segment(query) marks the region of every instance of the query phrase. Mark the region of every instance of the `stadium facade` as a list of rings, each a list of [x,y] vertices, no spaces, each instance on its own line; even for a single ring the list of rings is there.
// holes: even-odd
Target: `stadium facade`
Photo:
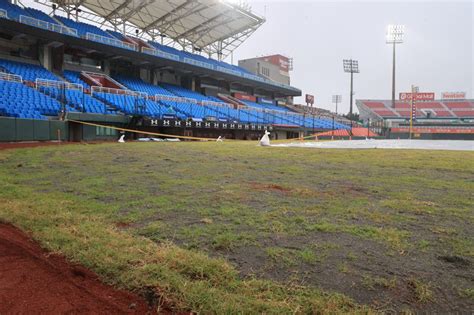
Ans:
[[[474,100],[459,98],[454,98],[435,100],[435,93],[419,93],[419,96],[415,97],[416,101],[411,102],[411,97],[405,97],[406,93],[400,93],[400,100],[396,101],[393,108],[391,100],[357,100],[356,104],[360,113],[360,117],[366,124],[370,124],[373,129],[386,138],[409,138],[411,128],[411,137],[421,139],[458,139],[463,140],[474,139]]]
[[[267,78],[273,81],[286,85],[290,85],[290,71],[293,70],[293,59],[279,54],[267,56],[258,57],[241,60],[240,59],[238,63],[239,67],[243,68],[263,78]]]
[[[301,95],[301,91],[289,85],[257,75],[241,67],[221,61],[265,21],[244,7],[217,0],[141,2],[138,6],[134,1],[110,2],[86,0],[41,2],[46,10],[38,10],[4,0],[0,0],[0,117],[0,141],[61,139],[74,141],[118,138],[117,131],[95,125],[108,125],[150,132],[203,137],[224,137],[255,140],[265,129],[273,131],[273,137],[285,138],[332,129],[351,129],[348,125],[313,115],[301,114],[277,102]]]

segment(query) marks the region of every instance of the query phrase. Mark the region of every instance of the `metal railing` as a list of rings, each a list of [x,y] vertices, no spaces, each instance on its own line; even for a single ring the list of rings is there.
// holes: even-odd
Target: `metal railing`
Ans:
[[[311,118],[300,114],[291,112],[286,112],[266,109],[243,106],[237,109],[233,109],[228,103],[204,100],[198,100],[191,98],[157,94],[155,97],[155,101],[171,101],[186,104],[192,104],[202,106],[211,111],[216,111],[230,118],[235,116],[239,120],[241,119],[241,115],[247,115],[249,119],[252,117],[259,123],[273,123],[278,120],[284,120],[290,124],[303,124],[307,123],[306,118]],[[316,120],[315,116],[312,120]]]
[[[168,95],[156,94],[154,98],[156,102],[157,101],[170,101],[184,103],[190,103],[198,105],[207,106],[229,107],[230,107],[229,104],[223,102],[219,102],[207,100],[198,100],[193,98],[174,96]]]
[[[241,72],[234,70],[219,66],[218,66],[215,68],[219,71],[229,74],[239,76],[241,76]]]
[[[184,98],[176,96],[166,95],[156,94],[154,98],[156,102],[157,101],[163,101],[180,102],[185,102],[184,99]]]
[[[199,102],[201,105],[205,105],[223,107],[230,107],[229,104],[228,104],[224,102],[220,102],[212,101],[203,100]]]
[[[43,79],[36,79],[35,83],[35,87],[38,89],[41,87],[45,87],[56,88],[61,89],[76,90],[80,91],[82,94],[83,90],[83,86],[79,84],[67,82],[65,81],[59,81]]]
[[[113,46],[131,50],[136,51],[138,51],[137,46],[137,45],[108,37],[88,32],[87,32],[85,36],[86,39],[101,43],[102,43]]]
[[[20,21],[21,23],[40,28],[47,30],[53,31],[59,33],[74,36],[78,37],[77,36],[77,30],[72,28],[61,25],[48,22],[31,17],[22,15],[20,15]]]
[[[214,70],[215,68],[212,64],[201,61],[195,60],[196,59],[186,58],[187,57],[183,58],[183,62],[194,65],[205,68]]]
[[[23,81],[21,76],[7,73],[5,72],[1,72],[0,70],[0,80],[15,82],[22,83]]]
[[[8,18],[8,15],[6,10],[2,9],[0,9],[0,18]]]
[[[141,49],[143,53],[144,53],[160,57],[167,59],[178,61],[180,61],[180,57],[177,55],[165,52],[162,51],[157,49],[145,47],[142,47]]]
[[[144,92],[132,91],[133,90],[112,88],[97,86],[92,86],[91,89],[91,94],[93,97],[94,93],[104,93],[120,95],[138,97],[147,99],[148,98],[148,94]]]
[[[127,87],[122,84],[111,77],[103,73],[92,72],[88,71],[82,71],[81,74],[89,80],[98,86],[101,86],[100,80],[99,82],[96,78],[96,77],[100,77],[106,79],[106,80],[111,82],[116,86],[120,87],[121,88],[117,90],[128,90]],[[93,83],[89,85],[93,86]]]

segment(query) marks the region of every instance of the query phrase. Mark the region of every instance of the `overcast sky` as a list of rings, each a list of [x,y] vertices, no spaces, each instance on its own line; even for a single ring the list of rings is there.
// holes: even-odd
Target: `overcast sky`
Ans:
[[[304,93],[315,94],[316,106],[331,109],[331,94],[343,94],[343,104],[339,107],[340,111],[348,112],[350,75],[343,72],[342,59],[351,58],[359,60],[360,73],[354,75],[355,99],[391,99],[391,77],[392,61],[391,46],[385,43],[386,24],[405,24],[405,43],[397,45],[397,98],[399,92],[409,91],[411,84],[419,85],[420,91],[435,92],[438,98],[443,91],[465,91],[468,98],[474,98],[474,26],[473,22],[474,10],[473,1],[292,1],[250,0],[253,11],[266,17],[267,22],[234,52],[234,63],[241,59],[264,55],[281,53],[294,59],[294,69],[291,73],[292,85],[301,89]],[[301,103],[303,99],[296,100]]]
[[[251,5],[254,12],[266,18],[266,22],[234,52],[233,61],[235,65],[241,59],[273,54],[282,54],[294,58],[294,69],[291,73],[292,85],[302,90],[303,95],[307,93],[315,95],[316,106],[334,110],[331,100],[332,94],[341,94],[344,99],[338,110],[345,113],[349,111],[349,97],[350,75],[343,72],[342,60],[353,58],[359,61],[360,73],[354,75],[355,99],[391,99],[391,81],[392,55],[391,46],[385,43],[386,25],[391,24],[405,24],[405,42],[397,46],[397,67],[396,92],[408,92],[412,84],[418,85],[423,92],[435,92],[438,99],[444,91],[465,91],[468,98],[474,98],[474,0],[416,1],[375,0],[371,1],[328,0],[244,0]],[[23,0],[25,4],[38,7],[33,0]],[[295,102],[304,103],[303,98],[297,98]],[[229,56],[225,61],[232,62]]]

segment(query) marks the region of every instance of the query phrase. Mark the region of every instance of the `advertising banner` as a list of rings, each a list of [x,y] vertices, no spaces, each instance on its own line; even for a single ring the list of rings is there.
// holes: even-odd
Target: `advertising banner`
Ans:
[[[253,96],[241,93],[233,93],[233,96],[238,99],[243,100],[245,100],[255,102],[257,101],[255,96]]]
[[[445,100],[453,100],[466,99],[466,92],[443,92],[442,95],[442,99]]]
[[[306,94],[305,99],[307,104],[315,105],[314,104],[314,95],[312,95]]]
[[[421,92],[419,93],[415,93],[416,97],[415,100],[418,101],[433,101],[435,98],[435,93],[433,92]],[[403,101],[407,101],[412,99],[412,93],[400,93],[399,98],[399,99]]]
[[[273,100],[260,97],[257,98],[257,99],[259,103],[273,105],[274,103],[274,101]]]

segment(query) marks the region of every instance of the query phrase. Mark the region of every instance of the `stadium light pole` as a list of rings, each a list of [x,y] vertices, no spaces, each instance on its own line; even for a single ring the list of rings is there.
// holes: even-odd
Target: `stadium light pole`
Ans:
[[[392,75],[392,108],[395,108],[395,76],[396,70],[395,72],[396,66],[396,44],[400,44],[403,43],[403,40],[405,29],[404,25],[388,25],[387,27],[386,42],[388,44],[392,44],[393,48],[393,52]]]
[[[350,85],[350,115],[351,127],[352,129],[353,109],[353,94],[354,96],[353,89],[353,74],[355,73],[359,73],[358,62],[357,60],[349,59],[345,59],[344,58],[343,63],[344,72],[349,73],[351,74]]]
[[[342,95],[332,95],[332,103],[335,103],[336,109],[336,117],[338,113],[338,102],[339,104],[342,100]],[[332,125],[333,135],[334,133],[334,128],[335,130],[334,121],[334,114],[333,116]]]
[[[342,95],[333,95],[332,98],[332,104],[333,102],[336,106],[336,116],[338,113],[338,103],[341,103],[342,99]]]

